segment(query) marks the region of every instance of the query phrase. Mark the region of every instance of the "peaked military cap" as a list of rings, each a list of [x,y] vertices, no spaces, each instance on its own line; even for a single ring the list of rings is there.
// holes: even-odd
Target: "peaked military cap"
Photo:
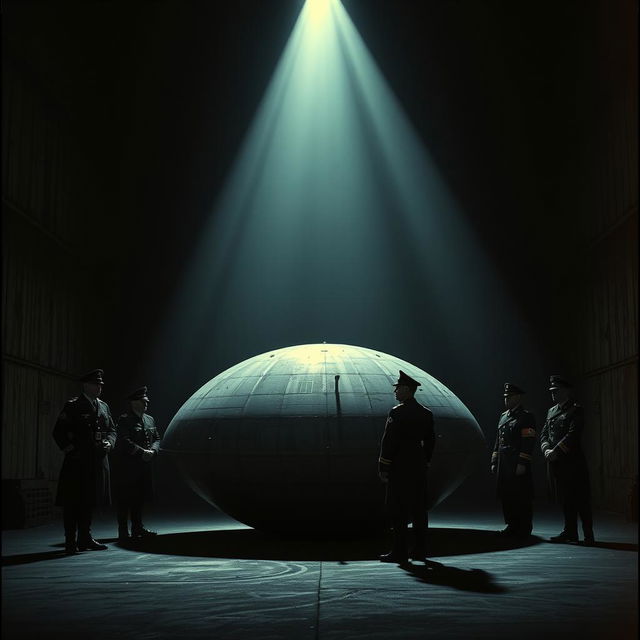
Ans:
[[[506,382],[508,383],[504,383],[504,396],[515,395],[520,395],[525,393],[525,391],[516,385],[512,383]]]
[[[101,369],[95,369],[88,372],[80,377],[80,381],[84,383],[91,383],[103,385],[104,384],[103,375],[104,371]]]
[[[420,385],[420,383],[409,376],[401,370],[399,372],[399,377],[396,383],[393,384],[393,386],[397,386],[404,385],[414,389],[417,389]]]
[[[564,378],[558,375],[550,375],[550,384],[549,391],[561,388],[571,388],[571,384]]]
[[[148,401],[149,399],[147,395],[147,386],[144,386],[137,389],[128,396],[127,397],[128,400],[144,400]]]

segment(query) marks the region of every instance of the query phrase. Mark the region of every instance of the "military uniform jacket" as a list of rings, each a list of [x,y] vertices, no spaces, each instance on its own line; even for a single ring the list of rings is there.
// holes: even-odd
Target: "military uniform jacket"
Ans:
[[[498,494],[503,495],[508,492],[519,490],[515,481],[532,491],[532,485],[531,464],[536,434],[534,415],[520,405],[512,409],[504,412],[500,415],[494,447],[490,464],[497,466]],[[516,469],[518,464],[525,465],[525,476],[516,476]]]
[[[554,449],[558,456],[553,462],[549,461],[547,468],[547,477],[550,499],[560,501],[571,495],[589,494],[589,477],[586,459],[581,447],[581,437],[584,426],[584,416],[582,407],[569,399],[562,405],[555,405],[549,409],[541,436],[541,449],[543,453],[550,449]]]
[[[541,436],[541,449],[543,454],[549,449],[555,449],[558,456],[553,465],[565,466],[584,462],[584,456],[581,446],[581,438],[584,427],[584,417],[583,408],[572,400],[569,400],[562,405],[557,404],[549,409]]]
[[[108,457],[102,446],[102,441],[107,440],[113,447],[116,442],[116,430],[108,404],[97,398],[96,408],[84,394],[67,401],[54,426],[53,437],[56,443],[65,453],[65,458],[60,472],[55,505],[61,506],[71,504],[89,506],[110,504],[110,470]]]
[[[116,498],[136,500],[150,500],[153,496],[153,487],[152,460],[144,461],[142,455],[144,450],[153,450],[156,458],[160,447],[160,436],[155,424],[153,417],[145,413],[140,417],[133,412],[126,412],[119,416],[117,423],[118,438],[116,447],[112,454],[113,468],[113,482]]]
[[[413,397],[392,408],[387,419],[381,445],[379,460],[379,472],[389,472],[390,482],[419,477],[426,473],[427,466],[431,459],[435,442],[433,415],[431,411],[419,403]]]

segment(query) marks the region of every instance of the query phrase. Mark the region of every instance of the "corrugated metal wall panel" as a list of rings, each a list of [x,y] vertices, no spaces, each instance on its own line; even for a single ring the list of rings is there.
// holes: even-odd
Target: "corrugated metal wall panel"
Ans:
[[[6,61],[3,66],[3,145],[2,149],[3,199],[17,206],[54,236],[68,243],[75,239],[73,207],[79,205],[79,198],[70,198],[73,184],[80,185],[86,182],[87,166],[80,159],[82,154],[78,152],[70,133],[70,127],[62,115],[56,115],[56,110],[45,104],[44,99],[28,86],[23,76],[15,69],[10,61]]]
[[[29,365],[6,360],[3,364],[3,437],[2,457],[3,477],[20,479],[25,478],[43,477],[53,482],[57,479],[63,456],[52,438],[52,432],[55,421],[66,400],[78,392],[77,383],[71,379],[45,371],[36,369]]]
[[[584,318],[580,324],[583,330],[582,340],[585,347],[584,359],[580,369],[589,372],[626,360],[637,354],[638,329],[637,324],[638,313],[637,240],[637,215],[629,218],[605,239],[592,250],[589,268],[583,287]]]
[[[28,74],[17,73],[10,61],[4,60],[3,65],[3,239],[3,298],[2,317],[3,339],[3,386],[2,473],[4,478],[27,478],[42,477],[55,482],[63,458],[50,436],[54,422],[65,401],[78,392],[76,375],[95,364],[95,355],[103,351],[93,338],[104,333],[102,292],[96,285],[94,259],[76,240],[78,226],[69,222],[79,216],[72,208],[95,183],[85,178],[91,169],[76,162],[82,155],[77,142],[71,136],[63,115],[46,103],[35,89],[27,84]]]
[[[100,327],[100,292],[90,286],[90,274],[82,270],[70,256],[61,253],[39,234],[35,232],[16,214],[4,206],[5,230],[3,241],[4,283],[3,327],[4,352],[12,357],[35,362],[42,366],[68,372],[76,372],[82,369],[86,357],[84,345],[88,344],[87,326]]]
[[[638,415],[637,372],[638,346],[638,238],[637,59],[637,27],[634,3],[623,3],[614,7],[602,5],[601,35],[608,48],[600,52],[602,89],[598,111],[602,125],[599,132],[594,131],[596,148],[599,152],[594,158],[593,199],[585,220],[589,245],[584,259],[588,266],[584,272],[579,306],[584,312],[579,324],[583,330],[576,333],[575,370],[581,373],[585,389],[580,399],[585,403],[586,419],[585,447],[591,468],[595,502],[598,506],[625,511],[630,487],[637,474]]]
[[[637,422],[638,403],[637,384],[637,367],[634,363],[603,372],[589,378],[585,389],[587,422],[584,440],[585,451],[591,464],[592,486],[595,503],[623,512],[626,508],[630,481],[637,472],[637,458],[638,436],[637,430],[630,430],[629,426]]]
[[[608,48],[600,52],[601,74],[598,84],[602,89],[596,96],[600,101],[595,110],[601,127],[592,129],[594,154],[593,181],[585,185],[589,195],[584,221],[588,238],[593,242],[597,242],[625,219],[633,215],[638,203],[638,149],[637,56],[636,16],[626,16],[626,20],[619,18],[626,11],[634,14],[637,9],[619,4],[614,7],[604,8],[600,28],[610,30],[605,39],[610,40]],[[611,42],[615,42],[615,52],[612,48]]]
[[[37,405],[32,400],[37,398],[37,375],[32,371],[16,366],[5,361],[3,369],[3,443],[2,451],[3,477],[16,478],[36,477],[35,456],[37,427]]]

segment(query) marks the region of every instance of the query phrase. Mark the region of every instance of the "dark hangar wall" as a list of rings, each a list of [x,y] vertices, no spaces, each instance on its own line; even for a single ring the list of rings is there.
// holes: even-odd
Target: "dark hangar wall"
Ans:
[[[62,458],[50,436],[53,422],[65,399],[76,392],[76,374],[96,365],[105,367],[109,383],[104,394],[117,414],[122,397],[144,369],[140,354],[148,355],[155,322],[162,311],[161,285],[149,282],[150,263],[160,269],[170,252],[188,256],[188,231],[203,204],[185,201],[182,221],[155,219],[158,202],[148,203],[137,188],[142,182],[170,189],[170,181],[149,158],[161,151],[157,137],[180,137],[186,121],[202,114],[195,104],[181,113],[170,99],[162,115],[145,111],[155,94],[162,96],[162,73],[180,74],[180,47],[186,47],[190,19],[200,11],[196,2],[182,15],[172,13],[170,2],[6,2],[3,11],[2,171],[3,175],[3,387],[2,478],[46,478],[54,487]],[[555,115],[545,110],[527,133],[532,141],[540,132],[557,141],[537,196],[543,210],[524,207],[515,225],[529,243],[524,259],[536,268],[520,271],[520,285],[535,295],[523,304],[534,328],[564,370],[578,381],[578,398],[585,404],[589,428],[586,440],[596,504],[624,513],[637,471],[638,246],[637,241],[637,1],[566,3],[560,26],[547,35],[542,48],[564,52],[556,59],[538,53],[540,32],[558,5],[541,3],[536,25],[529,25],[511,2],[486,1],[483,8],[515,26],[491,47],[503,47],[506,60],[516,39],[533,78],[544,75],[547,94],[538,99],[558,104]],[[219,94],[233,96],[236,90],[245,101],[236,107],[244,120],[228,121],[220,111],[220,147],[204,159],[219,158],[210,170],[212,191],[218,188],[255,103],[265,86],[233,88],[244,59],[232,64],[259,24],[263,34],[285,36],[297,11],[296,3],[278,5],[284,19],[279,31],[266,19],[275,5],[244,2],[218,12],[209,32],[221,50],[202,77],[212,72]],[[132,314],[137,290],[151,286],[157,305]],[[179,157],[174,161],[176,201],[189,180],[179,168],[196,166]],[[522,77],[509,88],[523,104],[532,98]],[[367,7],[386,3],[353,3],[353,16],[375,21]],[[174,40],[167,43],[155,32],[174,19]],[[224,33],[235,22],[244,30],[238,46]],[[463,1],[429,6],[445,12],[466,6]],[[488,407],[470,406],[474,413],[493,415],[495,398]],[[497,229],[506,221],[487,214],[486,224]],[[225,61],[225,45],[237,47]],[[492,424],[485,431],[490,441],[495,431]],[[475,0],[466,8],[480,11]],[[273,65],[280,53],[274,44]],[[166,126],[174,117],[176,130]]]
[[[586,444],[592,476],[592,487],[596,502],[622,512],[629,507],[629,490],[634,478],[637,487],[638,427],[638,141],[637,44],[638,6],[635,2],[601,3],[596,14],[598,29],[592,53],[594,61],[593,120],[595,125],[580,150],[586,160],[582,193],[577,194],[576,207],[572,214],[575,226],[581,228],[579,249],[555,292],[562,313],[557,324],[556,341],[559,349],[566,349],[567,360],[581,378],[580,396],[584,401],[589,428]]]

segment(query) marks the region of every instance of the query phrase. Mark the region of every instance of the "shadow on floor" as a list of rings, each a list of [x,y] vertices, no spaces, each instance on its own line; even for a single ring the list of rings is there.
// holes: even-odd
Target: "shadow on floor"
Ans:
[[[563,543],[569,546],[585,546],[591,548],[609,549],[612,550],[629,551],[638,552],[638,544],[628,543],[604,542],[597,542],[587,545],[581,542],[576,543]],[[558,543],[554,543],[547,540],[543,541],[551,544],[560,544]]]
[[[49,560],[78,557],[82,555],[100,553],[100,551],[88,551],[80,552],[72,556],[68,556],[65,552],[65,544],[63,543],[48,545],[58,549],[44,552],[24,554],[19,554],[7,556],[2,556],[1,566],[10,566],[26,564]],[[117,538],[112,538],[108,539],[102,538],[98,541],[104,543],[116,542]]]
[[[346,564],[351,561],[374,561],[390,548],[390,536],[383,534],[361,537],[353,535],[339,537],[326,534],[311,536],[274,534],[250,529],[185,532],[161,535],[140,541],[121,543],[115,538],[100,538],[100,542],[109,544],[114,543],[117,548],[146,553],[195,557],[292,561],[334,561]],[[533,536],[521,541],[499,537],[493,531],[453,528],[430,528],[428,542],[430,557],[496,552],[538,544],[541,540]],[[65,558],[64,543],[50,545],[59,550],[2,557],[2,567]],[[87,551],[77,555],[104,553]]]
[[[298,536],[266,533],[251,529],[225,530],[186,532],[161,535],[138,542],[118,543],[116,538],[101,538],[100,541],[130,551],[181,556],[238,559],[301,561],[334,561],[346,564],[351,561],[376,561],[379,554],[390,549],[390,537],[382,534],[364,537]],[[544,541],[534,535],[524,540],[507,539],[496,535],[493,531],[456,528],[433,528],[429,530],[429,557],[434,557],[496,552],[531,546]],[[2,566],[11,566],[65,558],[64,543],[49,545],[57,550],[7,556],[2,556]],[[595,548],[638,552],[638,545],[630,543],[597,542],[589,548]],[[432,581],[443,577],[430,573],[422,575],[417,572],[416,576]],[[101,552],[84,552],[74,557]],[[472,581],[481,577],[473,574]]]
[[[294,561],[335,561],[340,562],[377,560],[379,555],[389,550],[390,538],[386,535],[362,537],[316,537],[288,536],[266,533],[250,529],[219,531],[204,531],[161,535],[138,542],[118,543],[119,547],[142,552],[186,556]],[[522,541],[505,539],[487,530],[430,528],[428,544],[430,557],[496,552],[538,544],[540,540],[533,536]]]
[[[60,559],[68,557],[64,552],[64,544],[62,544],[60,550],[26,554],[20,554],[2,557],[2,566],[9,566],[27,564],[49,560]]]
[[[419,582],[452,587],[460,590],[481,593],[505,593],[507,589],[493,582],[493,576],[484,570],[476,569],[467,570],[445,565],[439,562],[427,561],[424,565],[416,564],[409,564],[402,567],[407,573],[415,577]]]

